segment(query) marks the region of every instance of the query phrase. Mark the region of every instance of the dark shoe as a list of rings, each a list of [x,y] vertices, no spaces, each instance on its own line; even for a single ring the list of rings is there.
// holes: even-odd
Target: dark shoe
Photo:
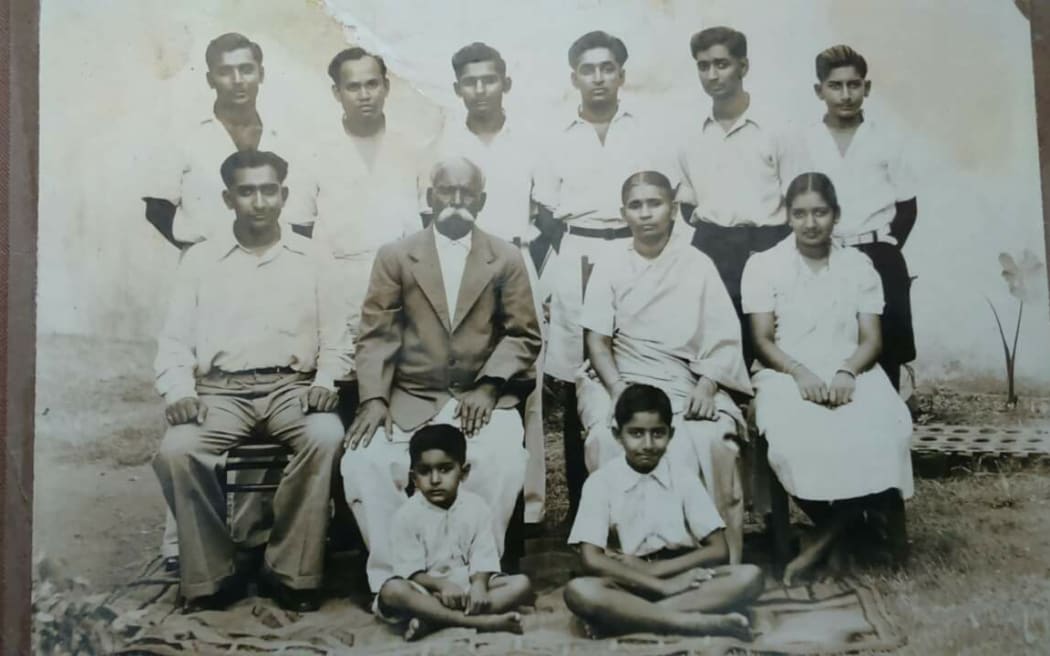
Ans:
[[[182,613],[186,614],[204,611],[211,611],[224,610],[244,597],[246,592],[246,583],[242,577],[235,575],[225,580],[220,586],[218,591],[210,595],[206,595],[186,600]]]
[[[163,566],[165,572],[174,576],[178,576],[180,567],[179,556],[164,557]]]
[[[262,572],[258,580],[258,588],[259,596],[273,599],[281,609],[293,612],[302,613],[317,611],[321,606],[319,591],[315,589],[294,589],[274,580],[272,573]]]

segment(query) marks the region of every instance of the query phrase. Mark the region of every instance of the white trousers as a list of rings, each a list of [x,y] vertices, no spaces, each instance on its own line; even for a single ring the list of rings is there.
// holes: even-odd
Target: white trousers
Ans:
[[[407,499],[405,490],[409,480],[409,442],[411,435],[395,427],[390,440],[381,427],[367,447],[345,451],[341,465],[345,495],[370,552],[366,568],[370,588],[375,594],[393,574],[389,556],[388,533],[392,516]],[[518,410],[493,410],[489,424],[467,442],[467,459],[471,469],[462,486],[482,497],[489,505],[493,519],[493,530],[498,550],[502,554],[506,531],[518,497],[523,488],[528,455],[522,445],[524,430]],[[452,399],[429,424],[445,423],[459,425],[451,416],[457,402]]]
[[[686,421],[680,411],[673,415],[674,436],[664,457],[696,471],[725,523],[731,563],[739,563],[742,559],[744,507],[740,449],[735,439],[738,429],[736,419],[720,411],[717,420]],[[585,435],[585,461],[588,471],[592,472],[605,463],[623,455],[623,449],[612,432],[612,406],[610,397],[600,382],[585,375],[579,375],[576,381],[578,410]]]

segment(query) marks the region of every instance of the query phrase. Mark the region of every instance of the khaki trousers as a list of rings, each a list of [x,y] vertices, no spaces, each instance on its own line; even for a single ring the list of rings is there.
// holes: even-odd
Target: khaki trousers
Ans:
[[[235,544],[226,526],[226,500],[220,478],[226,452],[259,430],[292,450],[293,455],[273,498],[274,522],[264,559],[266,567],[281,583],[296,589],[318,588],[322,580],[325,541],[330,512],[331,478],[342,449],[343,429],[336,413],[302,413],[300,402],[310,383],[303,375],[216,375],[199,381],[197,392],[208,411],[203,426],[193,423],[169,427],[153,463],[164,495],[177,520],[182,595],[192,598],[216,593],[224,579],[234,574]]]

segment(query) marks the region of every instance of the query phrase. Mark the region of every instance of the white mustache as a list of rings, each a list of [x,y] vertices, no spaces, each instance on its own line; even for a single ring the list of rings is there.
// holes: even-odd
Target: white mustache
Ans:
[[[437,221],[442,222],[454,218],[473,223],[476,217],[468,210],[464,208],[446,207],[438,214]]]

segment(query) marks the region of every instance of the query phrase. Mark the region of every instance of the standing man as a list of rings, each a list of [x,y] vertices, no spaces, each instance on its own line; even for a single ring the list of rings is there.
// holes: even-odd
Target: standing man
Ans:
[[[901,366],[916,358],[910,299],[911,278],[902,249],[917,219],[917,204],[914,177],[899,136],[865,115],[863,105],[871,90],[867,62],[863,56],[848,46],[838,45],[817,54],[815,65],[817,80],[813,90],[826,107],[823,117],[806,128],[802,133],[799,159],[806,163],[796,172],[817,171],[825,173],[832,181],[838,193],[842,210],[841,217],[835,227],[834,236],[839,243],[857,248],[869,256],[882,281],[885,307],[881,317],[883,346],[878,360],[894,387],[899,390]]]
[[[712,110],[679,153],[681,180],[678,196],[684,218],[695,227],[693,245],[712,259],[729,293],[738,317],[742,321],[740,283],[744,266],[750,254],[768,249],[790,234],[783,203],[782,169],[786,150],[783,137],[770,118],[744,88],[744,79],[749,69],[746,36],[729,27],[713,27],[694,34],[690,40],[690,49],[703,90],[712,100]],[[743,330],[744,358],[748,364],[753,359],[749,331]]]
[[[486,199],[483,173],[469,160],[454,157],[434,166],[428,198],[434,219],[428,228],[379,249],[362,312],[356,358],[361,404],[345,440],[347,448],[341,467],[347,499],[369,548],[367,575],[373,593],[393,574],[388,537],[391,516],[407,499],[406,490],[409,480],[409,439],[422,426],[441,423],[458,424],[468,439],[467,459],[472,473],[464,485],[487,500],[492,510],[494,539],[502,555],[506,529],[524,481],[527,455],[522,447],[523,425],[515,406],[535,388],[533,368],[542,343],[527,272],[519,250],[474,225]]]
[[[289,192],[284,183],[289,165],[272,152],[248,150],[231,154],[221,165],[225,202],[236,218],[231,228],[188,250],[180,264],[174,294],[160,339],[155,363],[156,387],[167,403],[166,417],[170,426],[152,463],[168,504],[178,520],[181,590],[192,609],[221,609],[244,594],[244,581],[235,569],[234,543],[226,527],[226,498],[219,475],[226,452],[259,430],[294,452],[274,496],[274,524],[265,553],[261,587],[284,608],[300,612],[318,609],[328,520],[331,478],[341,451],[343,429],[335,410],[338,400],[333,381],[349,370],[350,345],[338,304],[332,302],[332,285],[308,240],[279,227],[278,220]]]
[[[384,108],[390,85],[384,59],[356,46],[339,52],[330,62],[327,70],[332,82],[331,93],[343,112],[338,135],[330,135],[317,145],[310,165],[312,182],[307,194],[313,206],[306,221],[313,221],[313,238],[331,252],[347,290],[343,300],[348,304],[352,330],[356,330],[356,320],[373,260],[380,246],[422,228],[417,192],[417,172],[425,152],[423,144],[415,142],[402,129],[388,129]]]
[[[537,317],[542,313],[538,274],[525,248],[536,231],[530,221],[530,191],[532,182],[534,138],[522,123],[509,121],[504,108],[504,98],[511,90],[512,80],[507,74],[506,62],[498,51],[487,44],[476,42],[463,47],[454,54],[451,61],[456,80],[452,87],[466,108],[465,120],[447,122],[442,133],[432,148],[436,161],[452,156],[464,156],[479,166],[484,173],[486,182],[486,203],[484,215],[478,218],[485,232],[522,247],[536,306]],[[527,399],[525,407],[525,444],[530,456],[525,485],[525,522],[538,524],[543,518],[545,498],[545,464],[542,407],[542,353],[537,363],[537,388]]]
[[[265,78],[262,48],[257,44],[239,33],[227,33],[217,37],[208,44],[205,54],[207,67],[206,82],[215,93],[215,100],[210,112],[192,123],[189,130],[177,137],[168,152],[174,155],[166,188],[151,189],[144,199],[147,205],[147,217],[169,240],[181,247],[198,242],[217,232],[224,235],[230,224],[216,211],[223,189],[216,175],[219,166],[230,152],[264,148],[285,153],[294,152],[289,135],[283,127],[279,129],[271,112],[266,112],[266,124],[258,107],[259,90]],[[295,198],[285,213],[286,217],[301,211],[299,202]]]
[[[671,170],[673,161],[672,153],[660,151],[638,117],[621,101],[620,90],[625,81],[626,45],[618,38],[600,30],[581,35],[567,51],[572,83],[579,93],[580,103],[575,116],[550,137],[534,177],[533,198],[537,205],[536,226],[556,251],[542,272],[544,287],[550,294],[550,323],[544,370],[547,375],[570,386],[583,360],[583,329],[580,322],[585,261],[592,265],[604,259],[608,253],[619,253],[632,234],[620,214],[618,194],[622,181],[637,170]]]

